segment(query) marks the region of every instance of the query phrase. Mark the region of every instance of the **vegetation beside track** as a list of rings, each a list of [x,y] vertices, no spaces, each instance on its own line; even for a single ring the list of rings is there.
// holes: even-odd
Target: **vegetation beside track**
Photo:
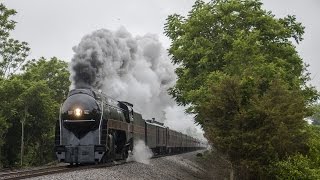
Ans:
[[[180,105],[190,105],[189,112],[196,115],[196,120],[203,128],[209,141],[226,157],[225,166],[230,160],[235,177],[242,179],[320,179],[320,150],[319,105],[314,105],[318,97],[316,90],[308,84],[309,76],[306,66],[297,52],[295,47],[303,40],[304,28],[293,15],[278,19],[270,12],[263,10],[260,0],[218,0],[207,3],[197,0],[187,18],[176,14],[169,17],[165,27],[166,35],[173,41],[169,50],[175,64],[179,66],[176,71],[179,78],[176,85],[169,91]],[[26,59],[30,49],[27,43],[13,39],[10,34],[16,24],[11,17],[17,13],[1,4],[0,9],[0,167],[16,167],[41,165],[53,160],[54,124],[58,115],[59,105],[65,97],[70,85],[67,63],[57,58],[42,58],[35,60]],[[203,156],[207,163],[218,157],[212,154]],[[315,124],[310,126],[303,118],[312,116]]]
[[[319,157],[319,132],[316,127],[307,124],[305,118],[312,115],[312,107],[318,98],[318,93],[315,88],[308,84],[309,76],[307,68],[295,47],[303,40],[304,28],[292,15],[277,19],[270,11],[263,10],[261,0],[219,0],[208,2],[197,0],[186,17],[176,14],[169,16],[165,27],[165,33],[172,41],[169,51],[173,62],[179,67],[175,70],[178,77],[176,85],[170,89],[170,93],[180,105],[189,105],[188,112],[195,115],[197,122],[204,128],[206,138],[216,147],[219,152],[223,152],[231,162],[237,178],[242,179],[290,179],[294,177],[305,179],[320,178],[315,174],[319,174],[320,166],[318,162],[312,163],[312,157]]]
[[[53,149],[54,139],[54,127],[58,113],[59,107],[67,92],[70,85],[69,78],[69,72],[67,67],[67,63],[54,57],[49,59],[43,58],[36,60],[32,60],[26,59],[30,50],[27,43],[16,40],[11,37],[10,33],[15,27],[16,22],[12,21],[12,16],[16,14],[15,10],[9,9],[0,3],[0,102],[0,167],[12,167],[41,165],[53,161],[54,157]]]

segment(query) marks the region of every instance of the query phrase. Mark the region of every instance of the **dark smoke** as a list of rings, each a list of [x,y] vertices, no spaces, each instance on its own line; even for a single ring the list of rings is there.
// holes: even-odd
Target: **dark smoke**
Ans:
[[[176,80],[176,75],[174,72],[174,68],[165,50],[156,35],[148,34],[141,36],[133,37],[124,27],[116,31],[111,31],[104,29],[99,30],[83,37],[78,46],[74,47],[75,54],[70,64],[72,85],[71,88],[88,88],[101,89],[104,93],[118,100],[124,100],[134,104],[135,109],[142,113],[147,120],[154,117],[159,121],[164,121],[172,127],[175,126],[177,130],[193,132],[199,133],[193,122],[193,117],[185,115],[182,107],[178,107],[174,101],[167,93],[167,89],[173,86]],[[165,120],[170,117],[170,121]]]
[[[108,30],[103,29],[94,32],[90,35],[85,36],[77,47],[74,47],[75,54],[72,60],[71,66],[73,74],[72,76],[72,80],[74,88],[94,88],[99,89],[103,87],[103,81],[107,75],[104,70],[106,66],[112,66],[115,64],[120,63],[116,70],[118,75],[123,75],[128,67],[128,61],[133,59],[135,55],[137,46],[134,41],[128,38],[129,34],[123,29],[115,33]]]

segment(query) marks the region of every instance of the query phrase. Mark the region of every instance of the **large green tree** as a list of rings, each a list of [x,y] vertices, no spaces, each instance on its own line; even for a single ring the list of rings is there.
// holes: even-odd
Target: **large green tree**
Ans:
[[[31,61],[24,67],[24,71],[18,75],[14,75],[7,79],[2,81],[0,85],[0,98],[2,102],[0,105],[0,114],[9,126],[8,132],[3,135],[4,143],[2,150],[2,161],[5,166],[16,166],[20,161],[21,126],[21,121],[25,119],[25,140],[24,165],[37,165],[45,163],[53,159],[54,129],[58,114],[59,106],[66,94],[70,85],[67,63],[56,58],[52,58],[48,60],[41,58],[40,59]]]
[[[25,74],[23,75],[23,79],[28,80],[37,81],[41,80],[45,80],[49,88],[53,90],[54,96],[56,101],[60,103],[66,98],[67,94],[69,91],[70,83],[69,78],[70,74],[68,70],[68,63],[64,61],[57,59],[59,58],[54,57],[48,60],[47,60],[43,57],[38,60],[33,60],[27,63],[23,68],[27,70]]]
[[[264,10],[259,0],[218,0],[207,3],[199,0],[193,6],[187,17],[176,14],[169,16],[165,27],[165,33],[172,41],[169,51],[173,62],[178,65],[176,72],[178,80],[175,86],[170,89],[170,93],[180,105],[190,105],[188,112],[196,114],[196,120],[204,129],[208,140],[221,151],[226,152],[241,178],[266,177],[268,166],[274,161],[285,158],[289,155],[299,152],[306,153],[309,147],[304,142],[307,136],[303,129],[307,123],[302,119],[310,114],[306,106],[317,98],[314,88],[306,86],[308,78],[305,65],[295,49],[295,45],[301,41],[304,31],[304,27],[296,21],[295,16],[289,16],[282,18],[275,18],[272,13]]]
[[[12,20],[12,16],[16,14],[16,11],[12,9],[9,9],[0,2],[0,89],[6,79],[16,72],[19,71],[25,62],[29,51],[29,48],[26,42],[21,42],[10,37],[10,33],[15,27],[16,22]],[[2,147],[4,143],[4,138],[10,125],[6,119],[6,115],[2,114],[3,109],[0,109],[0,152]],[[0,159],[2,158],[0,153]],[[1,108],[6,108],[5,106]],[[3,101],[0,102],[3,104]],[[1,161],[0,164],[1,167]]]
[[[20,154],[21,132],[21,121],[25,120],[24,146],[25,156],[29,156],[30,151],[36,154],[28,159],[24,159],[25,164],[36,164],[28,161],[44,162],[47,158],[42,155],[46,153],[45,150],[50,147],[50,142],[48,137],[51,133],[54,125],[54,121],[57,116],[58,103],[54,101],[52,90],[47,85],[45,81],[29,81],[23,80],[18,75],[2,82],[0,87],[0,97],[2,101],[0,107],[2,116],[6,119],[6,123],[10,125],[4,137],[3,136],[5,142],[2,148],[2,161],[5,166],[14,166],[20,164]]]
[[[12,31],[15,27],[16,22],[11,19],[12,16],[16,14],[16,11],[12,9],[9,9],[1,3],[0,6],[0,79],[5,78],[20,70],[20,69],[25,62],[28,55],[29,50],[30,50],[27,43],[25,42],[21,42],[10,37],[10,31]]]
[[[0,106],[0,167],[4,166],[8,167],[20,164],[21,157],[20,150],[23,149],[24,154],[23,165],[38,165],[52,160],[53,156],[54,125],[58,116],[59,106],[67,94],[70,84],[67,63],[56,58],[47,59],[41,58],[38,60],[26,60],[29,50],[26,42],[21,42],[10,37],[10,33],[14,28],[16,23],[10,18],[17,13],[15,10],[9,9],[0,3],[0,97],[1,101]],[[20,148],[21,140],[21,136],[22,122],[24,122],[24,144],[24,148]]]

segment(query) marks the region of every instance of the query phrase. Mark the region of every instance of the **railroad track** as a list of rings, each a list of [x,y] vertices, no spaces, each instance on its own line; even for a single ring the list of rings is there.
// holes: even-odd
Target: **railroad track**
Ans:
[[[132,161],[126,162],[126,160],[117,160],[119,161],[115,161],[103,164],[91,165],[81,165],[77,166],[63,165],[57,166],[43,167],[35,169],[19,170],[4,169],[0,171],[0,180],[14,180],[30,178],[35,177],[52,174],[68,172],[90,169],[101,168],[114,166],[121,165],[125,163],[131,163],[135,161]],[[174,155],[175,154],[165,155],[158,155],[160,154],[152,156],[152,160],[154,158],[160,158],[166,156]]]
[[[52,174],[68,172],[69,172],[88,169],[101,168],[115,166],[120,165],[126,163],[125,159],[120,161],[116,161],[104,164],[93,165],[77,166],[63,165],[65,166],[56,166],[40,168],[36,169],[24,170],[8,171],[4,171],[0,172],[0,180],[14,180],[30,178],[35,177]]]
[[[28,178],[40,176],[50,174],[58,173],[62,172],[66,172],[70,170],[71,169],[67,167],[69,166],[55,166],[51,167],[47,167],[35,169],[25,170],[20,170],[10,171],[0,172],[0,179],[3,180],[23,179]]]

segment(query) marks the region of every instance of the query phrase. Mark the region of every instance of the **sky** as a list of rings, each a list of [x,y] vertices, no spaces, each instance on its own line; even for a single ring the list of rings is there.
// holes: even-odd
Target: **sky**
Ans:
[[[47,58],[55,56],[66,61],[70,61],[74,53],[72,48],[78,44],[83,36],[92,32],[95,30],[104,28],[112,30],[116,30],[123,25],[132,35],[144,35],[148,33],[156,34],[165,48],[169,47],[170,41],[163,33],[163,28],[168,15],[175,13],[186,15],[195,1],[193,0],[139,0],[131,1],[119,0],[115,1],[105,0],[39,0],[30,0],[26,1],[16,0],[4,0],[3,2],[7,7],[15,9],[18,13],[13,19],[18,22],[12,36],[19,40],[28,42],[31,49],[30,58],[38,58],[42,56]],[[320,66],[317,44],[320,40],[320,1],[318,0],[263,0],[264,8],[273,12],[278,17],[283,17],[288,14],[292,15],[296,15],[298,21],[302,22],[306,28],[303,42],[297,46],[297,50],[306,63],[310,64],[309,71],[311,72],[312,84],[320,90]]]

